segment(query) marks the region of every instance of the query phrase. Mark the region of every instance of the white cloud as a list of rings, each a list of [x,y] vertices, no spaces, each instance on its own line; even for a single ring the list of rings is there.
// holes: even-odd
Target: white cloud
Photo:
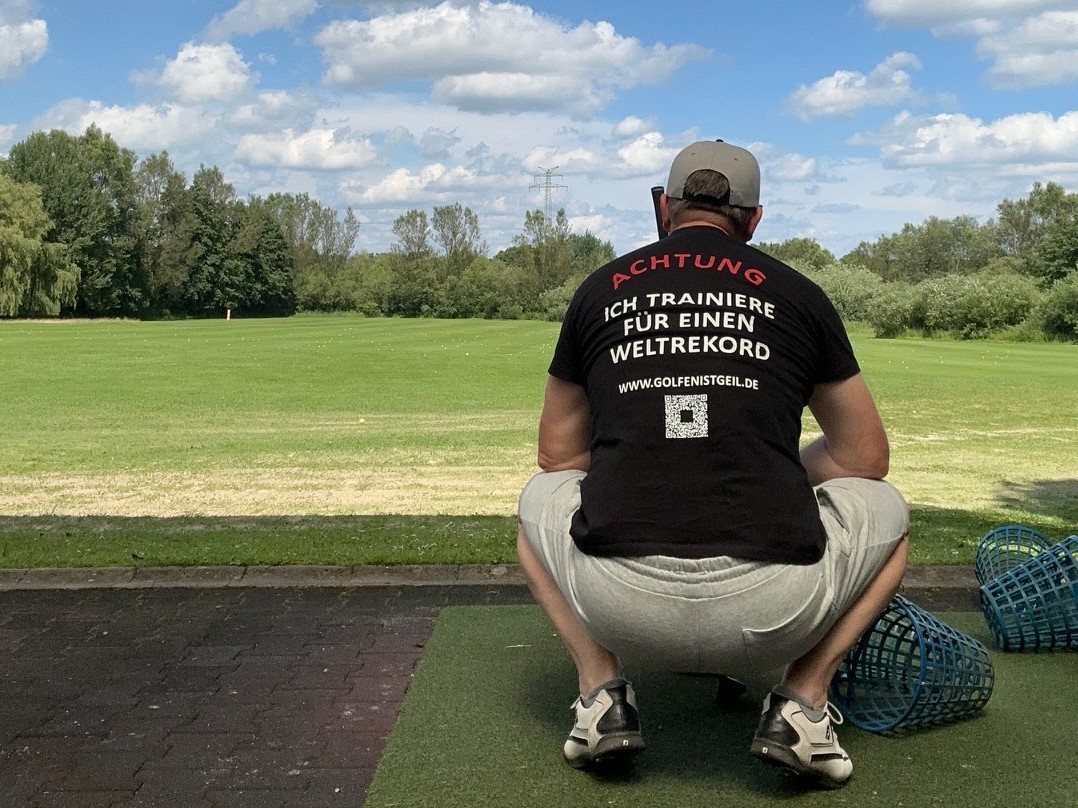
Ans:
[[[434,82],[433,98],[466,110],[567,110],[583,118],[609,104],[617,90],[664,81],[690,59],[702,58],[707,52],[698,46],[645,46],[636,39],[620,36],[608,22],[583,23],[571,29],[524,6],[506,2],[495,4],[487,1],[464,5],[449,3],[379,17],[366,21],[340,21],[326,26],[315,38],[327,62],[326,83],[356,90],[412,82]]]
[[[943,3],[939,0],[865,0],[865,8],[886,24],[922,27],[935,27],[982,19],[992,19],[1001,17],[1024,16],[1049,10],[1073,7],[1071,0],[947,0]]]
[[[568,111],[583,117],[604,106],[612,100],[614,95],[610,88],[583,85],[578,78],[562,75],[546,76],[523,73],[500,73],[483,72],[457,76],[450,76],[435,82],[431,92],[431,99],[463,110],[484,113],[524,111]]]
[[[406,168],[396,169],[374,184],[367,186],[352,182],[342,185],[342,190],[348,199],[366,204],[390,206],[397,204],[418,203],[422,208],[446,200],[459,201],[459,191],[464,190],[471,191],[504,188],[507,182],[505,177],[483,176],[463,167],[447,167],[440,163],[432,163],[414,171]]]
[[[650,131],[654,131],[656,127],[654,121],[646,121],[636,116],[628,116],[617,123],[613,129],[613,134],[617,139],[635,138],[645,134]]]
[[[1078,13],[1074,0],[933,0],[866,0],[865,7],[886,25],[927,27],[938,37],[976,38],[978,55],[992,61],[987,76],[994,87],[1008,89],[1067,84],[1078,78]]]
[[[560,147],[542,146],[530,150],[521,160],[522,166],[534,176],[556,167],[561,178],[567,173],[590,174],[603,164],[602,156],[587,148],[581,146],[573,147]],[[553,182],[558,185],[561,181],[560,177],[553,177]]]
[[[983,38],[978,46],[978,54],[995,60],[988,74],[994,86],[1010,88],[1064,84],[1078,80],[1078,11],[1066,12],[1050,12],[1024,22],[1015,29]]]
[[[353,135],[349,130],[315,129],[296,134],[291,128],[284,131],[245,135],[240,139],[235,152],[236,156],[256,166],[263,166],[323,170],[357,169],[377,162],[377,150],[368,138]]]
[[[243,34],[250,35],[281,28],[288,28],[314,12],[318,6],[317,0],[241,0],[232,8],[223,14],[215,16],[204,32],[208,40],[215,41],[226,40],[234,34]]]
[[[50,109],[39,123],[39,128],[58,128],[80,135],[93,123],[123,147],[148,151],[173,149],[179,144],[189,144],[205,136],[216,128],[216,122],[196,108],[175,104],[153,105],[141,105],[134,107],[106,106],[97,101],[87,101],[80,99],[70,99]]]
[[[651,132],[643,135],[627,145],[617,149],[617,158],[625,173],[632,175],[644,175],[666,172],[676,154],[685,144],[677,146],[667,146],[662,135],[656,132]]]
[[[300,127],[310,120],[311,115],[317,107],[317,100],[308,95],[281,90],[260,92],[251,103],[240,105],[229,115],[229,121],[232,125],[246,129],[259,129],[265,127]]]
[[[180,101],[191,103],[232,101],[253,87],[256,77],[240,54],[231,44],[200,45],[189,42],[182,46],[176,58],[166,64],[160,75],[158,83]]]
[[[589,232],[598,238],[604,240],[610,240],[609,234],[613,223],[603,213],[591,213],[567,217],[571,232],[578,234]]]
[[[0,124],[0,152],[5,154],[10,151],[10,147],[14,145],[15,137],[19,127],[15,124]]]
[[[766,173],[769,179],[773,179],[778,182],[796,182],[801,183],[819,179],[818,174],[818,161],[814,158],[807,157],[797,154],[788,154],[768,164]]]
[[[430,160],[439,160],[449,158],[451,149],[461,143],[461,138],[455,132],[433,127],[429,127],[418,140],[421,147],[423,157]]]
[[[1071,166],[1067,171],[1073,175],[1078,169],[1078,112],[1067,112],[1056,118],[1046,113],[1027,113],[1011,115],[989,123],[965,115],[951,114],[917,117],[902,112],[886,129],[866,135],[859,135],[854,142],[879,144],[885,164],[892,167],[948,166],[991,166],[1002,172],[1043,176],[1049,171],[1048,166]]]
[[[17,77],[29,66],[42,58],[48,48],[48,34],[46,21],[39,19],[7,22],[0,16],[0,81]]]
[[[912,88],[910,75],[904,68],[920,69],[922,65],[917,57],[907,52],[898,52],[885,59],[868,74],[851,71],[839,71],[810,85],[803,85],[788,98],[785,105],[787,110],[804,122],[819,118],[850,117],[863,108],[869,106],[892,106],[918,97]]]

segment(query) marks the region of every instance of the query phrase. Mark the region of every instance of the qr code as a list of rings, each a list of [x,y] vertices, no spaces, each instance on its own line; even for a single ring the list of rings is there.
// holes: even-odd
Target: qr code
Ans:
[[[708,408],[706,395],[667,395],[665,398],[666,438],[704,438],[708,436]]]

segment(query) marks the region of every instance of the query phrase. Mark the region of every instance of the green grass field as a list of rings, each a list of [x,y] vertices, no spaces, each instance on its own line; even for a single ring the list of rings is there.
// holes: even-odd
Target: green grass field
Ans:
[[[0,567],[136,564],[505,562],[514,560],[512,516],[519,489],[534,470],[536,420],[557,324],[533,322],[397,320],[328,316],[267,320],[155,322],[2,322],[0,331]],[[984,342],[877,340],[855,329],[855,345],[892,436],[892,479],[914,504],[914,563],[968,563],[980,536],[995,524],[1020,520],[1059,539],[1078,530],[1078,346]]]

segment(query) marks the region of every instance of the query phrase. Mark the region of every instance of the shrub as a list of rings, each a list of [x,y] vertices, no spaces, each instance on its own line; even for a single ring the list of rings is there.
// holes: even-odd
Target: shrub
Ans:
[[[1045,334],[1052,338],[1078,341],[1078,271],[1053,285],[1038,312],[1040,316]]]
[[[874,306],[874,300],[880,293],[884,283],[880,277],[861,266],[832,263],[818,270],[808,270],[803,273],[820,286],[827,294],[845,321],[867,321]]]
[[[919,327],[917,320],[917,311],[918,295],[914,287],[908,284],[899,282],[891,282],[882,284],[865,319],[872,325],[876,338],[893,338],[899,336],[909,329]]]
[[[1036,283],[1030,278],[1003,272],[990,272],[971,275],[952,275],[925,281],[918,286],[919,303],[923,311],[923,326],[926,333],[945,332],[962,339],[981,338],[1021,324],[1029,317],[1041,300]]]

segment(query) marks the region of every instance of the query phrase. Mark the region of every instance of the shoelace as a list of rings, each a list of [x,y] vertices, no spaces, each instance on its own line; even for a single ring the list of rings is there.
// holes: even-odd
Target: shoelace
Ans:
[[[829,700],[825,706],[825,711],[827,716],[835,726],[843,725],[844,719],[838,707]]]

